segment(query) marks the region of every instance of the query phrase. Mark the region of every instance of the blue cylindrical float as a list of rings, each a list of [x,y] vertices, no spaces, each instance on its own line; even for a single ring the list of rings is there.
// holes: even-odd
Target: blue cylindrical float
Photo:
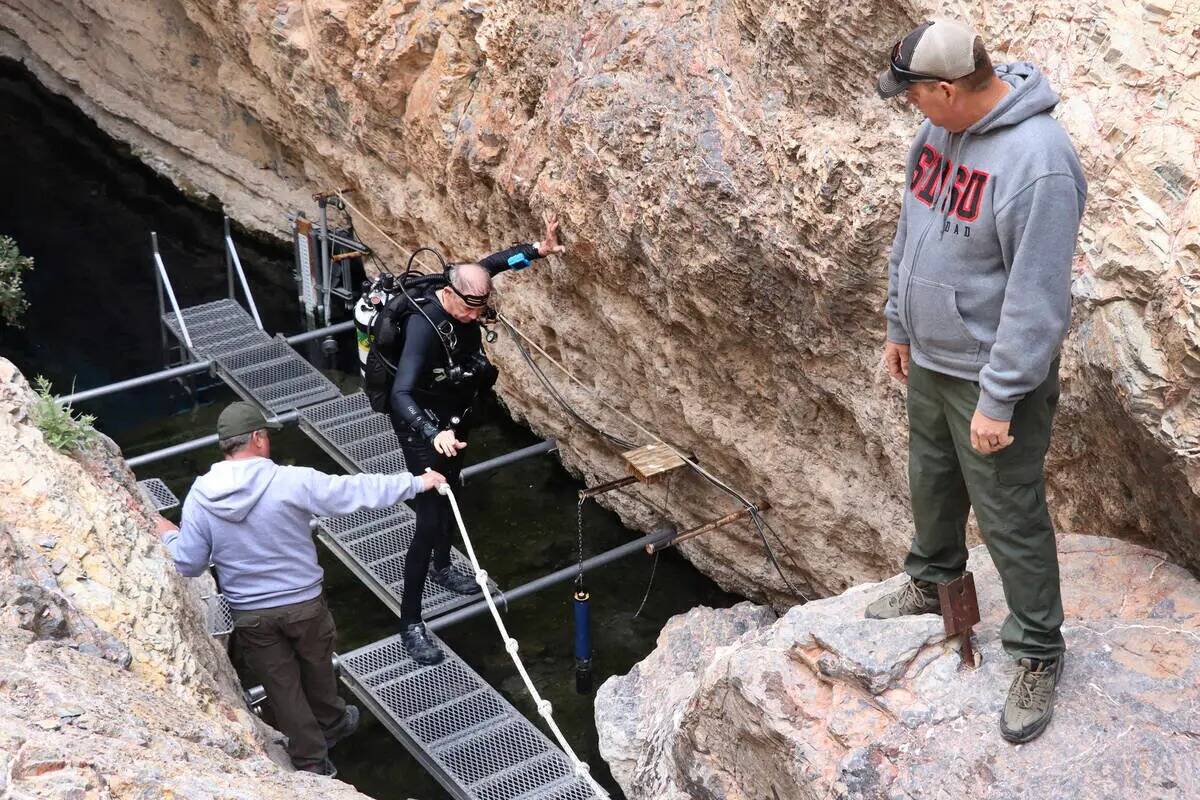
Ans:
[[[590,613],[590,595],[580,583],[573,594],[575,630],[576,689],[579,694],[590,694],[592,690]]]

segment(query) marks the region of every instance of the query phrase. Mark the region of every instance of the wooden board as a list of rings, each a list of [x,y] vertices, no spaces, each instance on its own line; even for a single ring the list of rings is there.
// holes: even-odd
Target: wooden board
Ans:
[[[680,457],[668,446],[664,444],[654,444],[645,446],[623,453],[622,457],[626,460],[630,473],[640,481],[648,482],[665,473],[683,466],[686,462]]]

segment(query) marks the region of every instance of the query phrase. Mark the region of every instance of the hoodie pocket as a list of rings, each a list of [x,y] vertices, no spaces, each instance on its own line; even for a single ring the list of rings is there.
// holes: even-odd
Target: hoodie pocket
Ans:
[[[935,283],[914,277],[911,281],[908,300],[911,331],[918,348],[930,354],[940,354],[952,357],[957,360],[977,361],[982,344],[966,328],[957,306],[955,289],[949,285]]]

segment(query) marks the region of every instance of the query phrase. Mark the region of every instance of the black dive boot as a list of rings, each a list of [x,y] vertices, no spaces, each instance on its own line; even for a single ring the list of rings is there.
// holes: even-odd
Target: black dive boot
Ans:
[[[483,591],[474,578],[454,569],[453,564],[440,569],[432,569],[429,576],[432,581],[454,593],[465,595],[479,594]]]
[[[429,636],[425,624],[419,622],[402,627],[400,635],[403,647],[414,661],[425,666],[433,665],[442,661],[444,657],[442,650],[435,644]]]

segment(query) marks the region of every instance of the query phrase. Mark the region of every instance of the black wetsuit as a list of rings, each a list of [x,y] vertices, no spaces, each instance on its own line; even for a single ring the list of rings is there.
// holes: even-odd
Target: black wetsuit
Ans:
[[[406,318],[404,343],[390,397],[390,417],[410,472],[417,476],[430,468],[443,474],[454,489],[458,490],[461,457],[448,458],[435,451],[431,443],[440,431],[453,428],[458,439],[465,442],[470,408],[477,394],[490,388],[496,377],[495,369],[483,358],[481,330],[477,322],[461,323],[446,312],[435,295],[421,305],[429,319],[415,311]],[[421,599],[431,559],[436,570],[450,565],[450,534],[451,512],[448,501],[434,491],[420,493],[412,503],[416,516],[416,530],[405,560],[401,626],[421,620]],[[540,256],[532,245],[520,245],[489,256],[479,262],[494,276],[511,268],[522,268]],[[456,384],[446,378],[446,346],[456,364],[475,376]]]

